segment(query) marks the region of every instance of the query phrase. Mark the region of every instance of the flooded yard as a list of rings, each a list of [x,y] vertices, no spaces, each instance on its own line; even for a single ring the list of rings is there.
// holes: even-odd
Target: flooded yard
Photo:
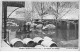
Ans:
[[[40,28],[38,29],[36,28],[36,29],[34,29],[31,32],[26,32],[25,34],[24,31],[21,32],[18,32],[18,29],[22,27],[15,27],[14,25],[13,27],[9,27],[8,25],[7,29],[10,30],[9,37],[8,41],[10,41],[11,39],[13,39],[13,38],[20,38],[20,39],[23,39],[27,37],[32,38],[32,39],[36,37],[42,37],[42,38],[44,37],[47,36],[49,37],[52,38],[52,40],[58,44],[58,47],[77,47],[78,46],[78,43],[77,42],[78,42],[78,24],[75,29],[75,26],[70,24],[69,29],[67,29],[66,23],[65,23],[64,24],[62,23],[61,25],[58,25],[58,27],[56,27],[55,29],[45,29],[45,30],[41,29]],[[72,42],[75,42],[75,44],[74,43],[72,44]],[[71,46],[69,46],[69,43]],[[68,46],[67,46],[68,45]]]
[[[61,46],[61,43],[60,43],[61,41],[70,41],[70,40],[77,40],[78,39],[78,34],[75,34],[75,30],[61,30],[61,29],[59,29],[56,31],[56,29],[55,30],[45,30],[44,32],[43,30],[39,30],[39,29],[37,29],[29,33],[25,33],[23,34],[23,33],[18,33],[17,35],[16,31],[15,32],[16,34],[15,35],[11,34],[9,36],[11,38],[9,40],[11,40],[13,38],[17,37],[17,38],[23,39],[26,38],[29,35],[29,37],[33,39],[34,37],[42,37],[43,38],[44,36],[47,36],[53,39],[53,41],[60,45],[59,46]],[[67,45],[65,46],[66,47]],[[60,43],[60,44],[59,43]],[[78,44],[77,44],[78,45]]]

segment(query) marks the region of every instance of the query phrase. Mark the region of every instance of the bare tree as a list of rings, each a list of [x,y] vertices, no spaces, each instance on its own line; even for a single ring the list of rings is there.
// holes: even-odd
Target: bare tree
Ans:
[[[56,19],[60,19],[64,16],[70,11],[71,11],[72,8],[77,8],[78,9],[79,8],[78,3],[79,2],[33,2],[33,4],[32,4],[35,8],[40,16],[44,15],[48,13],[48,14],[51,13],[53,14],[51,15],[55,15]],[[63,14],[62,15],[62,13],[63,13]]]
[[[43,20],[43,15],[47,14],[51,14],[55,16],[56,20],[56,25],[57,27],[57,24],[58,20],[62,19],[66,14],[72,10],[72,8],[74,8],[79,9],[79,5],[78,4],[80,3],[76,2],[36,2],[38,3],[34,2],[35,5],[34,5],[37,11]],[[69,29],[69,21],[65,21],[67,22],[67,29]],[[58,28],[56,28],[56,29],[57,29]],[[57,32],[58,34],[58,31]],[[69,34],[69,33],[68,32],[68,34]],[[67,36],[68,36],[68,35],[67,34]]]

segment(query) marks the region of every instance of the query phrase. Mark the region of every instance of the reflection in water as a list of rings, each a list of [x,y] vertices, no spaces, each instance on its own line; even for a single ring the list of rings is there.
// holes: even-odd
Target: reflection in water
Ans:
[[[33,38],[39,36],[41,37],[48,36],[52,38],[58,39],[61,40],[72,40],[79,39],[75,37],[78,35],[75,34],[75,30],[74,29],[72,30],[65,30],[61,29],[63,30],[59,29],[58,29],[57,33],[56,30],[43,31],[41,32],[37,31],[37,30],[32,32],[29,34],[31,38]],[[24,34],[18,33],[20,34],[16,34],[16,37],[21,38],[23,35],[23,38],[26,38],[28,34],[29,33]],[[44,33],[44,34],[43,35],[43,33]],[[57,36],[56,37],[56,35],[57,35]]]

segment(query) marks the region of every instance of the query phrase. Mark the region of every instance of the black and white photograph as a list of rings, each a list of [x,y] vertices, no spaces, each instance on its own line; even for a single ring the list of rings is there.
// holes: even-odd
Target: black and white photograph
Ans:
[[[5,47],[18,48],[45,48],[49,47],[52,48],[78,48],[79,36],[79,1],[44,1],[46,2],[42,1],[2,1],[2,34],[1,47]]]

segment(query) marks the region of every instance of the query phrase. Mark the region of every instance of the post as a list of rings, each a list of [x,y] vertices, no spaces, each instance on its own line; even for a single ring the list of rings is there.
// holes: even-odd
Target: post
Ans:
[[[69,28],[70,24],[71,23],[67,22],[67,42],[69,39]]]
[[[77,38],[76,27],[77,29],[76,25],[77,25],[75,22],[74,26],[75,24],[75,40]]]
[[[57,24],[58,12],[59,2],[57,2],[56,13],[57,11],[56,20],[56,39],[58,36],[58,31]]]
[[[3,33],[4,39],[7,37],[6,32],[7,34],[6,29],[7,25],[6,27],[7,23],[6,25],[7,19],[7,3],[6,2],[2,2],[3,6],[2,5],[3,13],[2,12],[3,16],[2,16],[4,20],[4,35]],[[6,40],[5,39],[5,41],[6,41]]]

